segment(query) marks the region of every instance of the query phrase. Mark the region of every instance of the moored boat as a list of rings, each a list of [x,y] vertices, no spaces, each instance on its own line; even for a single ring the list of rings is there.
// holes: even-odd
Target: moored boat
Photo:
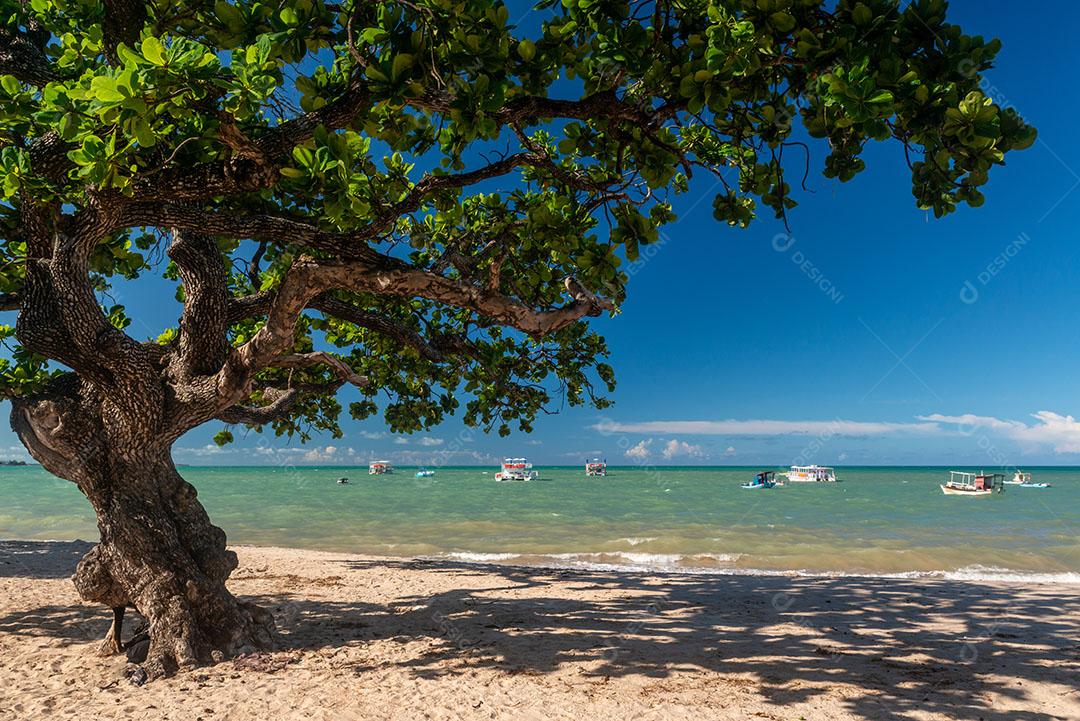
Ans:
[[[753,479],[749,482],[741,484],[741,488],[746,489],[768,489],[772,488],[776,485],[775,476],[775,472],[771,471],[761,471],[755,475]]]
[[[435,475],[435,471],[426,469],[420,469],[415,473],[415,477],[419,478],[432,477]]]
[[[837,482],[834,468],[815,465],[808,466],[791,466],[790,470],[785,474],[789,482]]]
[[[1006,484],[1018,486],[1024,488],[1049,488],[1051,484],[1043,482],[1034,482],[1031,473],[1027,473],[1020,470],[1016,470],[1011,481],[1005,481]]]
[[[506,458],[503,461],[500,471],[495,474],[495,481],[530,481],[539,479],[539,472],[532,470],[532,464],[528,462],[526,458]]]
[[[1005,481],[1003,482],[1010,485],[1022,485],[1026,483],[1032,483],[1032,473],[1026,473],[1018,469],[1015,472],[1011,480]]]
[[[585,472],[586,476],[596,476],[601,477],[606,476],[606,460],[595,458],[587,461],[585,465]]]
[[[384,460],[385,461],[374,461],[369,464],[369,475],[377,475],[392,474],[394,470],[392,463]]]
[[[1004,492],[1004,475],[999,473],[988,473],[982,472],[974,473],[950,471],[950,478],[946,483],[940,485],[942,492],[947,495],[972,496],[984,497]]]

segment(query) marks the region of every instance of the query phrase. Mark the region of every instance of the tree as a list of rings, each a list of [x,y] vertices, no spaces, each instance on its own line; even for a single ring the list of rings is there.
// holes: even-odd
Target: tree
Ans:
[[[392,431],[417,432],[462,409],[465,422],[508,433],[513,424],[526,431],[555,398],[603,406],[614,382],[604,342],[582,319],[617,311],[627,278],[620,266],[675,219],[669,200],[702,173],[723,181],[713,209],[718,221],[746,227],[761,203],[781,219],[794,204],[783,157],[805,178],[811,166],[810,138],[823,140],[824,175],[847,181],[864,168],[859,155],[870,140],[895,140],[908,162],[916,204],[941,216],[962,203],[979,206],[990,168],[1034,141],[1034,130],[980,92],[981,75],[1000,47],[946,23],[944,0],[837,0],[542,0],[518,27],[500,0],[369,0],[332,4],[317,0],[164,1],[0,0],[0,162],[3,166],[1,308],[18,313],[0,373],[15,432],[45,469],[78,485],[96,511],[101,539],[79,565],[74,581],[83,598],[117,609],[106,649],[117,652],[123,608],[134,607],[149,622],[148,674],[156,676],[270,641],[271,618],[225,589],[236,559],[171,460],[170,446],[188,430],[214,420],[306,438],[315,431],[339,434],[336,390],[349,383],[360,389],[348,412],[360,419],[381,411]],[[177,327],[152,340],[133,337],[125,307],[102,304],[113,284],[156,272],[176,281],[182,311]]]

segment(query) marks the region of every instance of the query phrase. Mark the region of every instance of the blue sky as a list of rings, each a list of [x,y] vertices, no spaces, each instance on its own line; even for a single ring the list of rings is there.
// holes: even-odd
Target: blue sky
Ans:
[[[377,455],[405,463],[488,463],[503,455],[525,454],[541,464],[576,463],[597,453],[616,463],[788,465],[797,461],[833,464],[960,464],[981,466],[1080,463],[1080,390],[1075,359],[1080,353],[1076,311],[1080,304],[1080,246],[1075,241],[1080,221],[1080,145],[1074,141],[1078,107],[1071,89],[1077,57],[1073,35],[1080,24],[1080,6],[1054,2],[1053,23],[1020,22],[1013,2],[952,2],[951,19],[970,33],[1001,37],[1004,47],[984,89],[1001,104],[1013,106],[1041,132],[1035,145],[992,173],[985,206],[938,220],[915,208],[900,146],[882,143],[867,151],[867,171],[844,185],[813,175],[790,218],[791,232],[766,217],[741,232],[712,221],[710,201],[715,189],[709,177],[697,177],[675,206],[680,218],[634,268],[629,297],[619,317],[594,321],[609,341],[619,381],[614,406],[602,412],[574,408],[540,419],[535,432],[502,438],[464,429],[455,419],[427,435],[394,439],[376,421],[344,423],[346,438],[290,447],[281,439],[241,434],[230,449],[208,447],[216,425],[196,429],[177,443],[176,460],[192,464],[362,462]],[[136,319],[130,331],[150,335],[175,322],[176,309],[162,283],[147,279],[122,289],[120,299]],[[0,432],[0,455],[23,457],[16,439],[6,425]],[[814,146],[814,169],[820,168],[824,149]]]

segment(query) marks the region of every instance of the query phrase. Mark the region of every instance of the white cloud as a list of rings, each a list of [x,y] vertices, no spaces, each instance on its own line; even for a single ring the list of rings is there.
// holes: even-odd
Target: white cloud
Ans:
[[[187,455],[201,457],[222,454],[226,450],[215,444],[211,443],[200,447],[177,447],[176,451],[179,456]]]
[[[444,442],[444,440],[440,438],[428,437],[423,437],[418,440],[418,444],[422,446],[429,447],[441,446]]]
[[[387,436],[387,433],[382,431],[376,432],[363,430],[358,432],[360,436],[366,439],[372,440],[376,440],[384,438]]]
[[[972,435],[979,429],[1001,435],[1018,442],[1037,445],[1050,445],[1056,453],[1080,453],[1080,423],[1072,415],[1063,415],[1050,411],[1040,411],[1030,415],[1037,423],[1028,424],[1024,422],[970,414],[955,416],[933,414],[919,419],[954,426],[962,433]]]
[[[394,444],[399,445],[408,445],[410,441],[407,437],[399,436],[394,438]]]
[[[329,445],[322,448],[313,448],[305,452],[301,458],[305,462],[317,463],[338,460],[337,447]]]
[[[724,457],[730,457],[736,455],[736,450],[734,446],[728,446],[724,452]]]
[[[675,439],[670,439],[665,445],[662,452],[663,457],[669,460],[680,457],[702,458],[705,454],[701,446],[691,444]]]
[[[709,435],[742,436],[810,435],[825,436],[853,436],[882,435],[896,433],[930,433],[941,430],[936,422],[905,423],[852,421],[840,419],[821,421],[793,421],[764,419],[748,420],[731,419],[718,421],[652,421],[633,423],[604,422],[594,425],[593,429],[605,434],[618,433]]]
[[[650,446],[652,443],[652,439],[643,440],[634,446],[625,451],[625,455],[629,458],[637,460],[645,460],[651,455]]]

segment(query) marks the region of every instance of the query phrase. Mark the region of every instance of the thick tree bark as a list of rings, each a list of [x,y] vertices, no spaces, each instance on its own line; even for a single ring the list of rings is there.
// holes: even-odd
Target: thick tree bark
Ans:
[[[44,397],[13,401],[12,425],[31,453],[49,472],[75,482],[96,510],[101,540],[79,564],[73,580],[83,599],[118,609],[132,607],[147,620],[150,643],[144,667],[150,678],[167,675],[182,667],[215,661],[272,643],[273,620],[268,612],[233,597],[225,583],[237,564],[235,553],[226,549],[225,533],[211,523],[192,486],[180,477],[171,459],[167,442],[149,442],[138,429],[120,429],[93,390],[71,378],[58,384]],[[116,622],[107,635],[103,649],[114,652],[122,649]]]

